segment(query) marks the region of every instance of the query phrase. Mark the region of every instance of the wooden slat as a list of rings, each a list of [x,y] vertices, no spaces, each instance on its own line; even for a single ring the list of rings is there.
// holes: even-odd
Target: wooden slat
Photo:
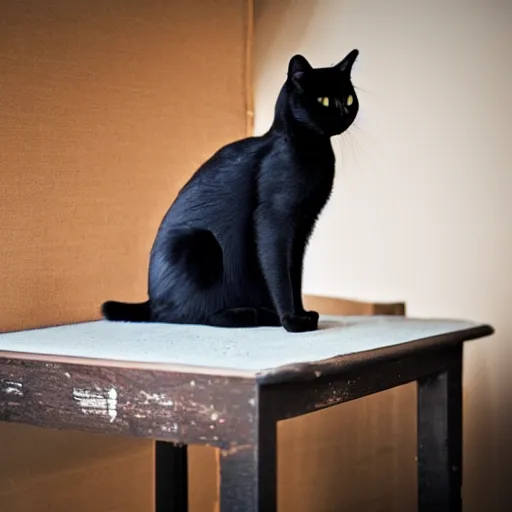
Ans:
[[[322,314],[345,315],[396,315],[401,316],[405,315],[405,304],[401,302],[391,303],[385,303],[367,302],[341,298],[328,297],[312,295],[304,295],[304,307],[309,310],[316,310]]]

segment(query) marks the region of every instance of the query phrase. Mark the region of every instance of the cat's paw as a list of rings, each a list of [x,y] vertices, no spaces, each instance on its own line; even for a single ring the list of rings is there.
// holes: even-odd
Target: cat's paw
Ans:
[[[305,311],[304,314],[309,317],[311,321],[316,325],[315,329],[317,328],[319,319],[319,313],[315,311]]]
[[[290,314],[285,314],[282,319],[282,325],[286,331],[296,333],[304,332],[313,331],[317,329],[318,317],[312,317],[307,314],[302,315]]]

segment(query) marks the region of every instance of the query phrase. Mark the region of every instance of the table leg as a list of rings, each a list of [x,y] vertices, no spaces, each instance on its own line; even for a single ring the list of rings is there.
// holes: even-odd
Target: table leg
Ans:
[[[450,361],[447,370],[441,373],[421,379],[418,384],[418,512],[461,512],[462,508],[461,488],[462,484],[462,347]]]
[[[276,490],[277,482],[276,421],[268,422],[270,423],[258,432],[256,443],[236,446],[220,451],[220,512],[277,512],[277,494]]]
[[[176,445],[168,442],[156,441],[155,446],[155,512],[188,512],[188,476],[187,445]]]

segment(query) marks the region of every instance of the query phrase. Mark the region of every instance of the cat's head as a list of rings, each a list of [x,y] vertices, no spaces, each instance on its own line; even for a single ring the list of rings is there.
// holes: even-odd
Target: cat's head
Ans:
[[[352,50],[340,63],[328,68],[313,68],[303,56],[299,55],[292,57],[289,63],[287,84],[289,105],[294,118],[325,135],[332,136],[342,133],[350,126],[356,117],[359,106],[358,100],[351,82],[351,73],[352,67],[358,55],[358,50]]]

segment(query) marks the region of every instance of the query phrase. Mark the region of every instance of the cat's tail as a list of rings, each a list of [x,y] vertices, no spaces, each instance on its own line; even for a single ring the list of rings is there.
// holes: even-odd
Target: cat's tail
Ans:
[[[108,301],[102,304],[101,310],[103,317],[108,320],[113,321],[145,322],[149,322],[151,319],[151,311],[149,301],[141,303],[125,303],[113,301]]]

